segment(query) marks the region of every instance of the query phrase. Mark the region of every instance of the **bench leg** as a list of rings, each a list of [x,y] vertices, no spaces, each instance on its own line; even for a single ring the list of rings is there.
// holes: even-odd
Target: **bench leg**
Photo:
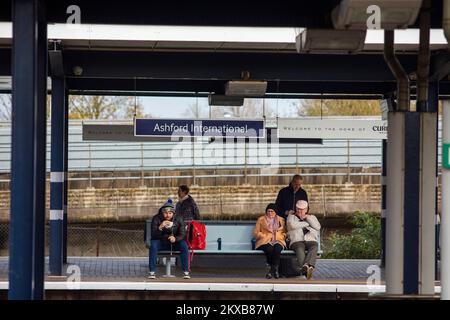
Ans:
[[[166,272],[164,276],[163,274],[163,277],[171,278],[175,277],[175,276],[171,274],[171,268],[174,264],[172,258],[173,257],[164,257],[163,260],[163,266],[164,264],[166,268]]]

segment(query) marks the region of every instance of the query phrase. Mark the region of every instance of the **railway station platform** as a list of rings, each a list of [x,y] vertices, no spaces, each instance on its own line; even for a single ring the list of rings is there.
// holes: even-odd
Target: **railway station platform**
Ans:
[[[173,299],[177,300],[190,299],[207,299],[220,300],[225,299],[242,300],[303,299],[307,300],[324,299],[332,300],[339,299],[385,299],[384,273],[378,268],[380,260],[345,260],[319,259],[313,279],[308,280],[297,277],[266,280],[264,267],[256,269],[206,268],[199,267],[192,270],[192,278],[187,280],[181,278],[180,269],[174,268],[175,278],[161,277],[165,273],[162,266],[158,271],[158,277],[154,280],[147,279],[148,266],[147,257],[134,258],[102,257],[69,257],[67,266],[78,266],[80,271],[80,282],[71,282],[69,278],[57,278],[45,277],[46,299]],[[0,298],[6,298],[8,285],[8,258],[0,258]],[[371,275],[376,276],[374,272],[378,272],[381,278],[379,283],[368,280]],[[436,282],[436,295],[440,292],[439,282]],[[438,299],[438,296],[431,296],[427,299]]]

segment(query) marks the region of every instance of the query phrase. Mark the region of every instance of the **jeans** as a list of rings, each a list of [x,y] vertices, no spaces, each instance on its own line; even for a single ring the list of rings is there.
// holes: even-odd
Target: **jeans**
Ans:
[[[156,271],[157,257],[159,251],[170,251],[171,247],[170,243],[164,242],[160,240],[151,240],[151,244],[149,252],[149,271]],[[172,244],[172,251],[180,251],[181,262],[183,271],[187,272],[189,269],[189,250],[187,244],[184,240]]]
[[[315,266],[318,249],[318,245],[317,242],[313,241],[300,241],[294,243],[290,245],[290,248],[295,251],[296,255],[297,255],[297,259],[301,267],[306,264],[308,265]],[[305,254],[305,250],[307,250],[307,253],[305,257]]]
[[[281,251],[283,250],[283,246],[277,243],[277,244],[273,245],[273,246],[269,244],[264,245],[257,248],[258,250],[262,250],[265,252],[266,256],[267,262],[270,266],[277,267],[279,266]]]

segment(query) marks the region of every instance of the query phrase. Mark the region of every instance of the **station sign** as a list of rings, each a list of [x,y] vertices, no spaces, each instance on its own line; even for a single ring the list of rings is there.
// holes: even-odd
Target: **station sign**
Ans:
[[[345,120],[325,119],[321,120],[313,119],[302,119],[284,118],[278,120],[278,136],[280,139],[291,138],[325,139],[370,139],[378,140],[387,139],[387,128],[388,122],[381,120]]]
[[[222,119],[218,120],[210,119],[140,119],[136,118],[134,124],[134,135],[137,137],[215,137],[222,136],[228,138],[265,138],[264,120],[226,120]]]

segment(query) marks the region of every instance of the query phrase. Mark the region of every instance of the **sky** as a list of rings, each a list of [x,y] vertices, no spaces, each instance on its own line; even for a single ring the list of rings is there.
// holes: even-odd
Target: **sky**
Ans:
[[[208,98],[204,97],[197,98],[193,97],[155,97],[143,96],[138,98],[143,108],[143,113],[149,115],[154,118],[168,118],[172,119],[183,118],[196,118],[190,110],[194,110],[198,104],[200,118],[210,118],[210,110],[213,111],[213,118],[221,118],[226,117],[226,113],[231,113],[224,108],[216,106],[209,107]],[[297,110],[292,105],[298,103],[299,99],[265,99],[266,118],[285,117],[290,117],[295,115]],[[263,111],[263,99],[245,99],[245,106],[250,102],[254,104],[258,114],[262,119]],[[0,95],[0,112],[5,108],[4,103],[8,103],[10,99],[6,99],[6,95]],[[123,116],[118,115],[119,118]],[[2,117],[0,113],[0,119]],[[10,108],[11,106],[5,107]]]
[[[139,100],[144,108],[143,112],[147,114],[151,114],[152,117],[159,118],[186,118],[186,113],[190,106],[195,106],[198,104],[200,112],[200,116],[204,118],[209,118],[209,107],[207,98],[167,97],[140,97]],[[280,116],[288,116],[294,112],[291,104],[295,101],[291,99],[266,99],[266,102],[274,112]],[[257,99],[258,106],[261,110],[262,114],[262,103],[261,99]],[[218,107],[212,106],[211,108],[220,108]]]

